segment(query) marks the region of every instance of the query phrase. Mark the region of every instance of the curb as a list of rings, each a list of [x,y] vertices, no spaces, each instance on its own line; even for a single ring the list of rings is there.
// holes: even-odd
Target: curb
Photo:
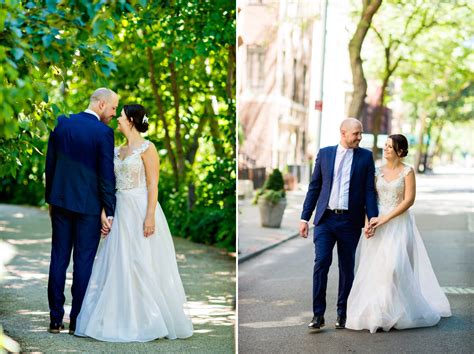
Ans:
[[[261,249],[246,255],[242,256],[238,256],[238,264],[241,264],[259,255],[284,243],[299,236],[299,232],[295,232],[286,238],[276,243],[267,246]],[[311,226],[308,231],[308,234],[314,227],[315,226]]]

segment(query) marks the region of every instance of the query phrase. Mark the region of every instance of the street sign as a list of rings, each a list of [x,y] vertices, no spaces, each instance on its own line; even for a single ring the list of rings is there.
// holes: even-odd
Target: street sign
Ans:
[[[323,106],[323,102],[318,100],[319,101],[315,101],[315,110],[318,110],[322,112]]]

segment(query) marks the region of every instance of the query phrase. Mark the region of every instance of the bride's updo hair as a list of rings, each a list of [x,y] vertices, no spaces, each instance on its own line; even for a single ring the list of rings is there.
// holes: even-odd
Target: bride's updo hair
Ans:
[[[408,142],[405,136],[400,134],[395,134],[387,136],[392,140],[392,145],[395,152],[400,158],[406,157],[408,153]]]
[[[124,112],[127,117],[132,123],[135,128],[140,132],[143,133],[147,131],[149,125],[148,123],[148,119],[146,116],[145,108],[139,104],[134,104],[130,105],[124,105],[123,108]]]

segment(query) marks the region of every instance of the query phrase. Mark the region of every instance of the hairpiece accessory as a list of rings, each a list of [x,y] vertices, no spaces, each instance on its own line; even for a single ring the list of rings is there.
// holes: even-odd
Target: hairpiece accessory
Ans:
[[[145,115],[144,114],[142,121],[142,123],[148,123],[148,117]]]

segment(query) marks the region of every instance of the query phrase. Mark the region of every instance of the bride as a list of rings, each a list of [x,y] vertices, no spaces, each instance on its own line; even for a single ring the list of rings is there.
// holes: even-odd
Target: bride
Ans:
[[[116,211],[111,226],[103,216],[102,233],[107,236],[95,260],[92,273],[77,322],[74,334],[78,336],[86,336],[105,341],[118,342],[143,342],[165,337],[171,339],[191,337],[193,330],[192,322],[184,311],[186,300],[184,291],[178,271],[173,243],[166,219],[157,200],[158,194],[159,160],[155,146],[141,137],[140,133],[148,129],[148,120],[143,106],[137,104],[124,106],[118,121],[118,128],[126,137],[127,145],[115,149],[114,168],[116,177],[117,197]]]
[[[388,332],[391,328],[402,329],[437,325],[441,317],[447,317],[451,315],[449,303],[436,278],[412,213],[409,209],[414,204],[416,189],[413,169],[400,161],[408,154],[408,140],[402,135],[389,135],[384,150],[384,157],[388,163],[376,170],[376,185],[380,217],[371,219],[364,232],[366,237],[362,237],[356,250],[356,274],[348,300],[348,304],[346,328],[357,330],[367,329],[373,334],[380,328]]]

